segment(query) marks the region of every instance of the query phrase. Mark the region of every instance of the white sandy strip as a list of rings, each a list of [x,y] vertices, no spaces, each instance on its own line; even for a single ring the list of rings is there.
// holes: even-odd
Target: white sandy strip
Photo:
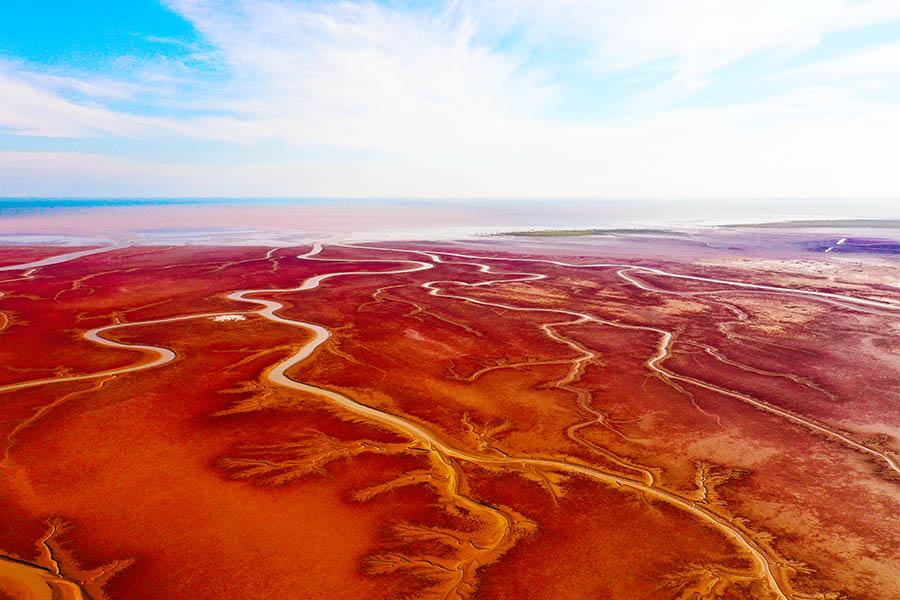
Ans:
[[[890,310],[900,311],[900,304],[879,301],[840,294],[795,288],[790,288],[742,282],[674,273],[651,267],[620,263],[596,263],[586,264],[570,263],[547,259],[536,259],[505,257],[488,257],[439,251],[428,251],[429,254],[434,254],[478,260],[508,262],[523,262],[542,263],[571,268],[611,268],[630,269],[646,272],[665,277],[719,284],[727,286],[766,291],[789,295],[795,295],[841,301],[847,303],[880,308]],[[420,252],[413,250],[406,250],[406,252]]]
[[[261,306],[255,313],[269,320],[313,332],[313,338],[301,346],[293,355],[278,363],[265,374],[271,383],[325,397],[355,413],[360,414],[409,436],[425,447],[440,451],[446,456],[474,463],[491,464],[532,465],[585,476],[614,486],[627,488],[644,493],[673,505],[711,524],[745,550],[753,557],[761,576],[780,600],[788,598],[764,551],[755,541],[726,519],[672,493],[625,477],[597,470],[588,466],[557,459],[542,459],[527,457],[493,457],[476,455],[452,446],[424,427],[388,412],[363,404],[335,391],[298,382],[288,377],[286,372],[312,355],[332,334],[320,325],[281,317],[275,313],[284,306],[278,301],[245,297],[256,294],[273,294],[311,290],[330,278],[345,276],[399,274],[431,269],[435,263],[405,260],[377,261],[379,262],[405,263],[410,267],[383,272],[359,271],[326,274],[310,277],[294,288],[245,290],[231,293],[228,298]],[[85,334],[86,338],[106,346],[144,351],[155,354],[156,358],[147,363],[85,375],[39,380],[0,387],[0,391],[7,391],[51,383],[82,380],[137,371],[168,363],[175,359],[175,353],[168,348],[116,342],[100,336],[105,331],[150,324],[229,315],[235,313],[207,313],[143,322],[111,325],[92,330]],[[311,251],[297,258],[338,262],[360,262],[352,259],[321,259],[314,256],[321,251],[321,244],[316,244]],[[484,266],[483,272],[489,272],[489,267]]]
[[[69,261],[96,254],[108,252],[124,248],[130,246],[127,244],[113,244],[113,245],[57,255],[34,261],[28,263],[0,266],[0,271],[15,271],[26,270],[63,263]]]
[[[470,462],[485,464],[531,465],[580,475],[647,494],[680,508],[713,525],[753,557],[761,575],[779,599],[787,600],[788,594],[764,551],[757,542],[726,519],[668,491],[631,479],[561,459],[481,456],[456,448],[425,427],[383,410],[363,404],[335,391],[298,382],[286,376],[288,370],[310,357],[332,334],[320,325],[282,317],[275,313],[283,308],[283,303],[272,300],[246,297],[252,295],[289,293],[315,289],[328,279],[345,276],[402,274],[430,269],[440,262],[439,254],[480,260],[548,263],[562,266],[586,268],[599,266],[637,269],[665,276],[689,279],[783,293],[809,295],[893,309],[898,307],[843,295],[674,274],[657,269],[632,265],[608,264],[579,265],[540,259],[513,259],[388,248],[368,248],[381,251],[408,252],[428,256],[433,262],[406,260],[327,259],[316,256],[322,249],[322,244],[318,243],[300,259],[336,262],[377,262],[404,263],[409,267],[386,271],[353,271],[310,276],[295,288],[243,290],[229,294],[228,299],[259,305],[259,309],[242,314],[256,314],[271,321],[303,329],[313,334],[313,338],[305,343],[291,356],[277,364],[264,375],[272,383],[324,397],[349,410],[395,429],[411,437],[424,447],[440,451],[446,456]],[[110,325],[86,332],[85,338],[107,346],[145,351],[157,355],[151,362],[85,375],[46,379],[0,387],[0,392],[57,382],[82,380],[137,371],[167,363],[175,359],[175,353],[166,348],[115,342],[101,336],[104,331],[121,328],[207,317],[229,319],[237,314],[231,312],[193,315],[143,322]],[[422,284],[433,296],[452,297],[469,302],[511,310],[544,312],[568,315],[619,327],[656,331],[661,337],[657,352],[647,363],[650,368],[669,377],[674,375],[658,366],[668,355],[672,334],[662,329],[611,322],[573,311],[512,306],[443,293],[438,282],[472,287],[494,283],[544,279],[547,275],[532,273],[512,273],[519,278],[476,283],[431,281]],[[781,415],[830,435],[837,434],[787,413]],[[896,470],[896,465],[889,459],[837,433],[845,443],[883,457]],[[477,265],[481,273],[492,273],[490,267],[482,263],[470,263]],[[760,409],[774,410],[767,405],[759,404]]]

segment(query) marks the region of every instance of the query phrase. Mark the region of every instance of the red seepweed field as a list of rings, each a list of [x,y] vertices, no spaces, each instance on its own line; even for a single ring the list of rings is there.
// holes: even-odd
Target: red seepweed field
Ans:
[[[688,252],[660,239],[598,251],[585,245],[494,240],[464,243],[313,244],[299,247],[123,246],[29,269],[15,266],[85,248],[0,247],[0,445],[0,598],[134,599],[307,598],[633,598],[876,599],[898,597],[898,442],[900,382],[900,271],[895,261],[841,258],[794,262],[776,254]]]

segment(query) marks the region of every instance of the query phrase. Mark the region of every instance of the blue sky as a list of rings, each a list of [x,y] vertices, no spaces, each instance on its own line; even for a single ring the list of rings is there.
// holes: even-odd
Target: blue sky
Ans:
[[[64,0],[44,2],[6,0],[0,7],[0,196],[638,197],[709,198],[806,197],[900,197],[900,4],[894,0],[682,0],[454,0],[450,1],[148,0]]]
[[[3,19],[0,23],[0,37],[3,41],[3,54],[34,63],[70,68],[102,70],[107,68],[111,58],[126,57],[152,59],[161,54],[171,56],[183,54],[177,46],[164,44],[154,40],[173,39],[194,43],[200,40],[191,24],[156,0],[130,0],[126,2],[111,0],[74,0],[39,2],[28,0],[6,0],[3,5]]]

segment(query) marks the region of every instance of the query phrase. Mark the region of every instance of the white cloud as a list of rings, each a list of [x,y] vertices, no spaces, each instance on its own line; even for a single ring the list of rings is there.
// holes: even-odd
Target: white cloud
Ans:
[[[484,13],[502,29],[511,21],[522,25],[536,43],[547,42],[554,44],[575,39],[585,46],[595,68],[601,70],[626,69],[661,61],[672,61],[674,70],[661,91],[669,95],[684,96],[703,87],[716,70],[761,51],[798,52],[814,47],[829,34],[900,19],[900,4],[894,0],[683,0],[676,2],[659,0],[473,0],[473,10]]]
[[[780,75],[784,79],[796,81],[839,84],[850,89],[850,82],[854,88],[861,84],[865,87],[860,91],[868,91],[874,88],[900,85],[900,41],[868,47],[828,60],[793,68]]]
[[[466,148],[476,143],[472,136],[485,135],[501,121],[534,113],[553,91],[532,72],[526,72],[518,60],[481,45],[474,38],[475,23],[455,11],[403,13],[370,3],[300,4],[281,2],[244,2],[231,4],[231,10],[223,10],[217,2],[183,1],[174,3],[218,49],[224,62],[236,74],[226,91],[227,107],[243,116],[239,119],[218,119],[210,124],[237,137],[272,137],[298,144],[318,144],[377,150],[399,150],[428,141],[433,147]]]
[[[554,82],[553,63],[526,56],[524,51],[565,41],[584,47],[592,68],[618,70],[672,60],[673,76],[655,93],[677,98],[701,87],[721,67],[763,50],[795,52],[811,47],[829,33],[900,17],[897,2],[829,0],[686,1],[537,0],[455,1],[434,9],[400,9],[405,3],[171,0],[170,6],[190,20],[211,46],[205,59],[219,65],[228,76],[218,84],[177,65],[145,70],[138,81],[83,80],[25,72],[21,66],[0,64],[0,126],[22,135],[86,137],[97,135],[216,139],[244,145],[242,165],[131,160],[90,154],[7,153],[0,156],[0,194],[76,194],[486,197],[647,196],[900,196],[900,175],[892,165],[899,162],[900,112],[889,103],[866,96],[866,87],[844,86],[847,75],[866,73],[865,83],[897,69],[895,45],[794,71],[789,93],[754,102],[691,110],[646,110],[613,120],[553,121],[544,109],[566,95],[568,82]],[[104,103],[124,96],[175,108],[203,109],[214,116],[141,117],[104,108]],[[272,139],[304,150],[305,160],[263,160],[254,155],[255,143]],[[526,28],[525,42],[508,46],[496,42],[514,26]],[[316,153],[324,147],[342,148],[340,153]],[[90,101],[69,100],[73,90]]]
[[[453,198],[468,197],[684,197],[699,198],[824,197],[897,197],[900,193],[900,173],[895,167],[900,159],[895,140],[900,138],[900,108],[874,116],[853,114],[836,120],[803,114],[805,102],[788,97],[766,104],[715,110],[689,110],[663,114],[641,124],[586,127],[533,124],[510,130],[505,142],[493,137],[466,155],[446,155],[415,148],[406,153],[350,161],[325,159],[313,161],[246,161],[238,165],[192,164],[126,160],[97,155],[25,153],[0,154],[0,172],[9,174],[0,185],[0,195],[97,194],[90,190],[103,189],[107,195],[312,196]],[[760,128],[759,122],[778,124]]]
[[[67,100],[51,89],[58,81],[41,80],[29,82],[27,77],[12,71],[9,64],[0,63],[0,130],[6,129],[11,133],[19,135],[55,137],[80,137],[104,133],[127,135],[135,133],[137,129],[132,118],[100,107],[77,103]],[[55,84],[41,87],[40,83]]]

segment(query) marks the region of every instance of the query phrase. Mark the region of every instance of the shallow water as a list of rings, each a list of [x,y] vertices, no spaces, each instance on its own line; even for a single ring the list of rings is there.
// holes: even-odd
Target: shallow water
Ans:
[[[0,199],[0,237],[29,235],[32,243],[47,236],[73,236],[146,242],[183,240],[197,243],[269,242],[274,234],[281,241],[300,241],[312,234],[340,234],[352,239],[449,239],[496,232],[520,230],[653,227],[689,230],[716,224],[768,222],[795,219],[899,218],[900,208],[889,202],[863,201],[711,201],[695,202],[686,200],[508,201],[448,201],[281,199],[73,199]]]

